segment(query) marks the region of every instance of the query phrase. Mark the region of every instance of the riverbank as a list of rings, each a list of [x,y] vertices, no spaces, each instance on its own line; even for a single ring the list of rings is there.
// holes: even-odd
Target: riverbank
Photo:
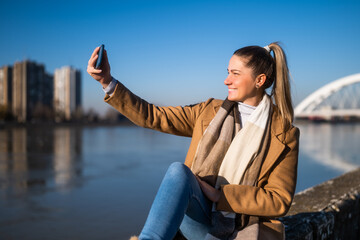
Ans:
[[[111,126],[109,127],[116,126],[136,126],[132,122],[126,119],[119,121],[99,121],[93,122],[85,121],[63,122],[44,121],[34,122],[27,122],[23,123],[15,122],[0,122],[0,129],[10,128],[17,127],[36,127],[40,126],[53,127],[57,126],[76,127],[98,127]]]

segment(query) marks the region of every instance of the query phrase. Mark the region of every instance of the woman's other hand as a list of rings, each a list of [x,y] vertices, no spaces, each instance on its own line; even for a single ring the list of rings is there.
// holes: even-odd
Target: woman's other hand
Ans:
[[[93,52],[88,62],[87,71],[89,74],[103,86],[103,88],[106,88],[111,81],[112,78],[110,72],[110,66],[108,61],[107,52],[108,51],[104,50],[103,58],[102,60],[103,62],[100,69],[95,69],[95,64],[98,58],[98,54],[100,47],[97,47]]]
[[[206,196],[209,199],[213,202],[218,202],[220,198],[221,193],[220,190],[218,190],[216,189],[206,182],[202,180],[197,176],[196,177],[203,192]]]

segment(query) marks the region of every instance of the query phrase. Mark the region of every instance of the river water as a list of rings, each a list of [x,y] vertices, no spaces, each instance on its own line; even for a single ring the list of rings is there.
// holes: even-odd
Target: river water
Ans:
[[[56,126],[34,126],[30,127],[10,127],[0,130],[0,239],[126,239],[131,235],[140,232],[162,178],[168,166],[175,161],[183,162],[190,142],[189,138],[178,137],[142,128],[130,126],[92,127]],[[344,173],[360,166],[359,148],[360,144],[360,124],[328,124],[298,123],[301,132],[297,190],[298,192]]]

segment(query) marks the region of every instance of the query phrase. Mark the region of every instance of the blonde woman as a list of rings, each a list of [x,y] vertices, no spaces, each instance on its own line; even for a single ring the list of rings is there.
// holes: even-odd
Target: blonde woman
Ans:
[[[163,180],[156,196],[141,234],[133,239],[172,239],[176,236],[182,235],[187,239],[284,239],[284,229],[282,224],[274,218],[286,215],[292,202],[296,184],[299,140],[299,129],[293,126],[293,110],[290,91],[289,74],[285,55],[278,43],[272,43],[265,47],[249,46],[236,50],[230,59],[228,67],[228,75],[224,82],[228,90],[228,97],[224,100],[209,99],[202,103],[181,107],[159,107],[149,103],[135,95],[111,76],[106,51],[104,55],[104,63],[101,69],[95,69],[94,65],[98,57],[99,48],[95,49],[88,63],[88,73],[103,86],[106,93],[105,101],[137,125],[176,135],[191,137],[192,140],[184,163],[175,163],[171,164]],[[270,97],[264,90],[272,86]]]

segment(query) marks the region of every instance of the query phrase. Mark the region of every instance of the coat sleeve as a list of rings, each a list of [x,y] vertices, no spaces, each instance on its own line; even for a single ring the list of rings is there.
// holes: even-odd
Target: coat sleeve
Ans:
[[[294,127],[287,132],[287,142],[283,151],[277,160],[271,168],[266,179],[259,180],[263,182],[257,186],[252,186],[231,184],[221,186],[221,196],[217,204],[217,210],[232,212],[249,215],[267,217],[277,217],[284,216],[288,211],[291,205],[295,191],[297,176],[297,168],[299,144],[299,129]]]
[[[105,96],[104,101],[108,103],[135,124],[139,126],[152,129],[171,134],[190,137],[192,136],[194,126],[199,114],[201,114],[202,110],[208,103],[211,99],[206,102],[189,106],[181,107],[182,106],[174,107],[160,107],[149,103],[134,94],[122,84],[118,82],[113,94],[111,96],[107,95]]]

